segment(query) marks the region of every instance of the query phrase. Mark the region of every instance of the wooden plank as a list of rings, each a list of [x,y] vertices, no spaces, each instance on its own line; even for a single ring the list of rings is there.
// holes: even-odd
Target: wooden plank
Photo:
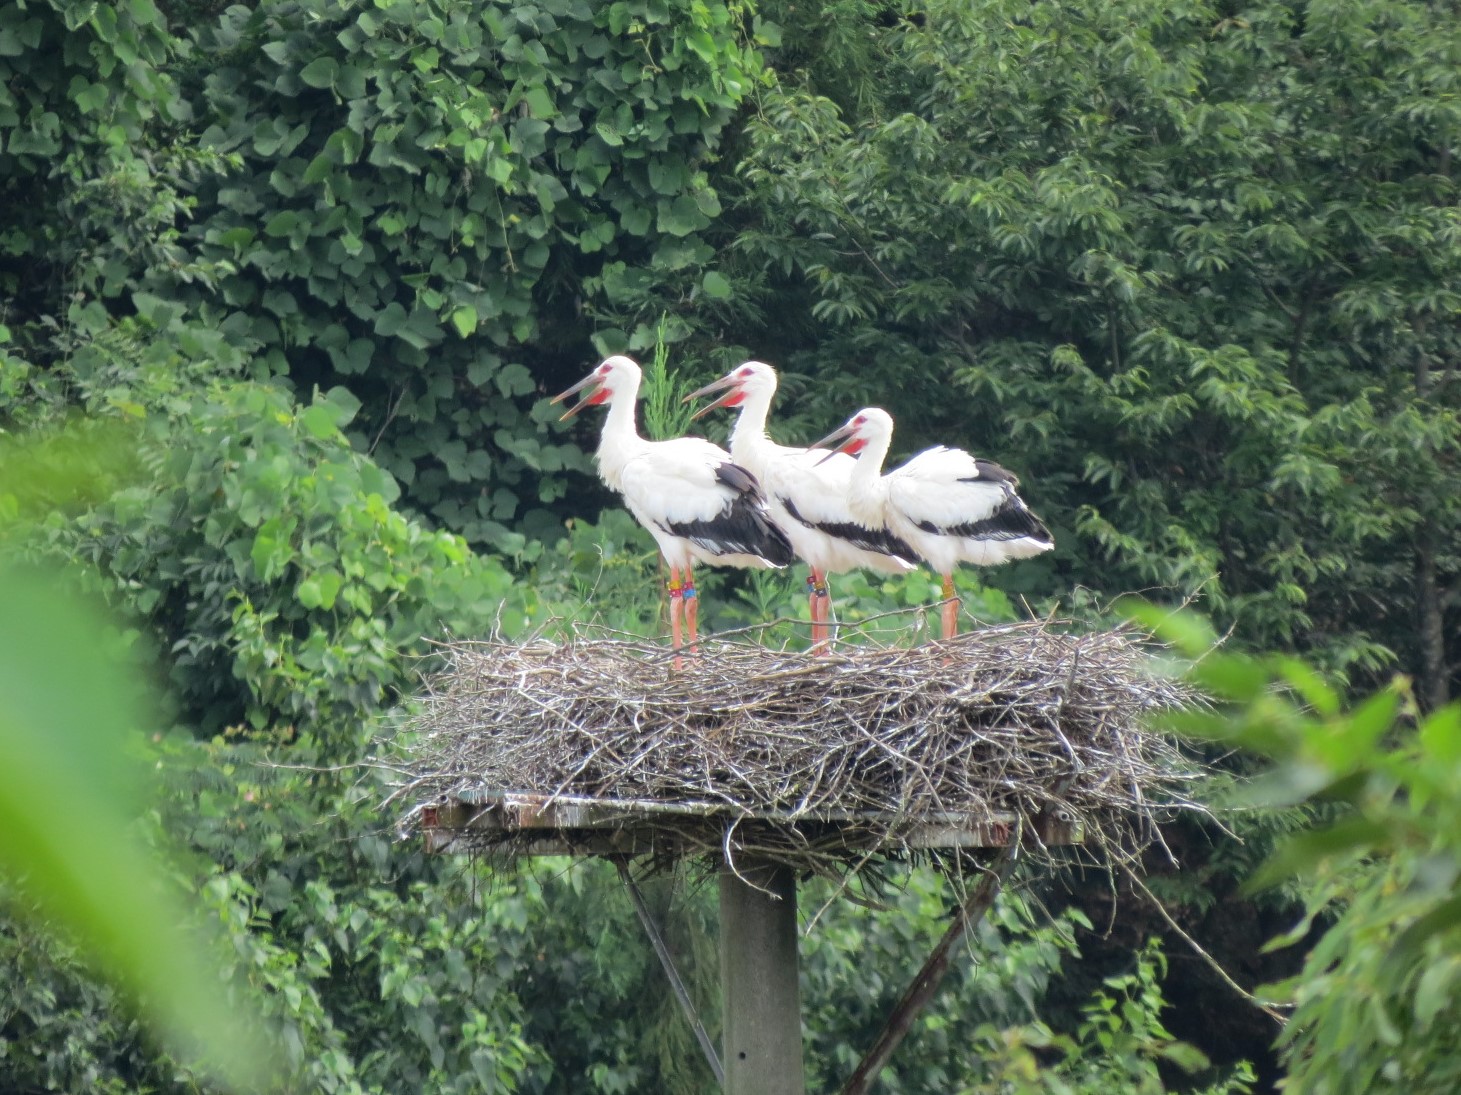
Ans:
[[[999,848],[1007,845],[1015,828],[1015,816],[942,813],[914,822],[901,822],[896,815],[880,815],[871,811],[813,815],[774,811],[714,812],[700,806],[638,801],[603,800],[487,791],[471,796],[473,801],[453,800],[422,808],[420,819],[428,851],[444,853],[482,849],[484,842],[455,839],[455,834],[510,838],[512,855],[636,855],[675,850],[674,820],[734,822],[745,845],[753,846],[757,832],[796,830],[817,834],[822,845],[828,830],[847,826],[846,850],[861,851],[875,843],[892,848]],[[1080,827],[1048,815],[1034,826],[1034,834],[1045,845],[1062,845],[1082,842]],[[541,834],[541,838],[524,839],[523,834]]]
[[[474,830],[435,828],[424,832],[424,849],[431,854],[491,854],[499,850],[504,856],[637,857],[678,850],[678,844],[667,840],[663,831],[622,829],[617,830],[548,831],[531,838],[516,836],[500,844],[486,843]]]
[[[477,790],[460,792],[433,808],[440,812],[481,811],[482,824],[489,825],[498,820],[518,828],[589,828],[621,825],[633,819],[665,816],[808,823],[850,823],[875,824],[898,820],[895,812],[868,810],[800,810],[736,808],[723,803],[678,802],[644,799],[610,799],[564,794]],[[941,811],[920,816],[920,823],[958,828],[1013,824],[1014,814],[997,812],[968,813]]]

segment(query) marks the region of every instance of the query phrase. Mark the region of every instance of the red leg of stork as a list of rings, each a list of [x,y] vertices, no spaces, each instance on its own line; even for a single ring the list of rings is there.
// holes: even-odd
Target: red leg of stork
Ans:
[[[696,646],[698,638],[698,595],[694,582],[693,574],[690,568],[686,567],[684,573],[684,584],[682,594],[686,629],[688,633],[688,640],[692,653],[698,653]]]
[[[672,648],[677,651],[681,649],[683,641],[682,633],[683,591],[679,570],[672,567],[666,587],[669,598],[669,606],[672,640]],[[677,653],[675,660],[676,669],[682,667],[681,659]]]
[[[819,640],[818,600],[815,590],[816,586],[816,572],[812,569],[806,580],[808,594],[809,616],[811,627],[811,650],[816,651]]]
[[[942,605],[942,639],[951,639],[956,635],[957,631],[960,603],[955,596],[952,574],[945,574],[943,578],[943,594],[946,602]]]
[[[830,601],[825,574],[812,569],[807,580],[809,589],[809,612],[811,620],[812,654],[826,654],[830,637],[830,629],[828,625]]]

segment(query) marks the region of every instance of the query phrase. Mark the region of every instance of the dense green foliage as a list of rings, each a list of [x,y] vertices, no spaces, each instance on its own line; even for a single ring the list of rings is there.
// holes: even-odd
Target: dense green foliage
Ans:
[[[373,408],[367,421],[381,463],[411,489],[414,503],[475,540],[503,548],[522,544],[523,511],[563,495],[562,469],[584,467],[577,447],[547,440],[528,411],[542,362],[563,355],[587,363],[589,325],[577,315],[638,277],[670,278],[694,290],[706,248],[698,237],[721,207],[699,164],[751,84],[757,57],[740,43],[734,12],[721,4],[668,5],[550,0],[536,5],[406,1],[373,5],[291,2],[230,9],[199,36],[190,58],[205,149],[240,156],[242,168],[200,191],[200,214],[187,236],[205,260],[227,268],[214,291],[196,293],[199,312],[256,340],[268,371],[310,383],[346,383]],[[647,331],[598,329],[601,346],[645,348]]]
[[[590,619],[645,633],[659,627],[652,545],[587,477],[592,414],[568,431],[542,401],[607,351],[668,349],[671,386],[756,355],[783,370],[778,440],[815,437],[865,402],[896,414],[901,452],[938,439],[991,454],[1025,477],[1024,492],[1057,533],[1056,553],[960,583],[976,616],[1010,619],[1020,598],[1086,616],[1124,590],[1194,593],[1239,646],[1307,656],[1330,685],[1281,663],[1302,700],[1272,706],[1246,661],[1235,700],[1254,703],[1249,721],[1203,728],[1278,759],[1289,804],[1326,789],[1352,815],[1283,862],[1321,870],[1308,895],[1321,941],[1290,991],[1289,1064],[1299,1090],[1450,1090],[1449,988],[1455,976],[1453,715],[1434,714],[1419,735],[1394,725],[1385,699],[1347,715],[1332,687],[1378,688],[1394,668],[1413,675],[1416,719],[1455,696],[1461,660],[1461,231],[1453,163],[1461,127],[1461,29],[1445,5],[1374,0],[1077,3],[658,0],[268,0],[253,6],[0,0],[0,554],[69,563],[68,581],[105,599],[125,622],[110,638],[144,660],[169,704],[138,748],[163,779],[142,833],[191,852],[172,874],[232,941],[235,978],[262,991],[293,1085],[328,1091],[705,1091],[708,1081],[613,879],[584,867],[489,874],[392,844],[380,773],[355,769],[441,634],[507,634]],[[1078,912],[1043,921],[1011,899],[886,1080],[893,1091],[1160,1091],[1197,1060],[1167,1032],[1161,957],[1136,938],[1110,979],[1061,985],[1077,956]],[[184,1091],[193,1083],[7,881],[0,984],[0,1086],[8,1090]],[[843,1074],[945,911],[932,877],[917,874],[885,915],[834,901],[806,942],[810,1067],[823,1088]],[[706,624],[735,627],[806,611],[784,574],[706,580]],[[711,1012],[712,911],[692,886],[653,894]],[[845,620],[934,599],[922,575],[894,582],[849,575],[834,590]],[[1253,853],[1223,844],[1193,877],[1202,888]]]
[[[1265,770],[1239,792],[1244,804],[1274,807],[1313,804],[1331,819],[1286,839],[1249,885],[1264,889],[1297,876],[1305,892],[1307,916],[1269,947],[1291,946],[1305,939],[1316,922],[1326,925],[1297,976],[1263,990],[1294,1008],[1282,1038],[1294,1090],[1339,1094],[1390,1090],[1438,1094],[1455,1090],[1461,1070],[1450,1035],[1457,1017],[1455,988],[1461,970],[1461,702],[1418,718],[1411,690],[1403,681],[1346,710],[1339,694],[1305,663],[1288,656],[1257,657],[1213,650],[1217,637],[1198,617],[1168,617],[1147,608],[1140,615],[1197,661],[1186,672],[1222,704],[1214,710],[1182,713],[1169,720],[1181,732],[1240,745],[1266,760]]]
[[[1379,3],[1267,4],[1238,13],[1204,3],[934,4],[875,33],[874,73],[892,77],[892,96],[866,87],[848,104],[843,62],[806,57],[814,78],[770,91],[748,127],[736,257],[767,288],[790,284],[818,324],[781,353],[847,398],[887,399],[918,431],[973,438],[1039,479],[1037,501],[1057,519],[1067,574],[1103,587],[1196,589],[1245,642],[1310,651],[1335,669],[1373,671],[1398,659],[1423,681],[1426,699],[1444,700],[1458,659],[1458,379],[1461,235],[1450,163],[1461,117],[1456,74],[1461,47],[1452,15],[1436,5]]]

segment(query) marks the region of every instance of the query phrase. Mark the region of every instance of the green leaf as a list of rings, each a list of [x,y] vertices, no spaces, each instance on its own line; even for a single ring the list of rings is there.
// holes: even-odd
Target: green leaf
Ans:
[[[334,436],[337,430],[336,422],[338,411],[328,404],[316,403],[302,410],[299,415],[299,420],[309,435],[317,439],[325,439]]]
[[[383,336],[389,336],[397,334],[407,322],[409,316],[402,304],[392,301],[376,317],[374,328],[376,333]]]
[[[331,172],[333,165],[331,158],[328,153],[322,152],[313,158],[301,176],[301,182],[305,185],[312,185],[321,181],[328,177]]]
[[[523,98],[534,117],[544,120],[550,120],[558,113],[552,98],[544,87],[533,87],[526,92]]]
[[[341,68],[335,81],[336,89],[342,97],[348,100],[364,98],[367,93],[366,72],[357,66],[347,64]]]
[[[318,607],[328,610],[334,608],[339,593],[342,586],[342,579],[340,574],[333,570],[325,570],[318,573],[314,578],[315,586],[318,592]]]
[[[1207,1056],[1194,1046],[1181,1041],[1167,1043],[1161,1046],[1158,1052],[1164,1058],[1172,1062],[1189,1074],[1195,1074],[1210,1067],[1210,1062]]]
[[[701,211],[693,197],[683,194],[670,201],[661,201],[658,210],[658,225],[661,231],[677,237],[684,237],[705,227],[709,222],[708,217]]]
[[[463,305],[456,308],[451,314],[451,323],[461,338],[465,338],[474,333],[478,324],[478,315],[475,307],[468,305]]]
[[[318,578],[311,576],[301,580],[296,587],[295,594],[297,600],[304,607],[312,610],[321,607],[323,600],[323,594],[321,584]]]
[[[1461,703],[1453,703],[1430,714],[1421,725],[1419,732],[1419,740],[1426,755],[1434,761],[1448,768],[1454,768],[1461,763]]]
[[[1428,965],[1416,985],[1413,1004],[1416,1021],[1423,1026],[1429,1025],[1443,1009],[1450,1006],[1456,997],[1456,984],[1461,975],[1461,959],[1451,957]]]
[[[1335,716],[1341,710],[1338,694],[1306,663],[1293,657],[1279,657],[1276,662],[1284,679],[1298,691],[1309,705],[1320,714],[1327,717]]]
[[[1311,800],[1348,799],[1349,795],[1363,787],[1363,778],[1356,784],[1354,775],[1337,776],[1330,766],[1291,760],[1238,786],[1226,799],[1235,808],[1285,809]]]
[[[271,581],[280,576],[295,554],[289,539],[293,528],[276,516],[265,522],[256,532],[250,555],[257,577],[265,581]]]
[[[634,206],[621,215],[620,222],[622,229],[632,235],[641,236],[646,235],[649,231],[653,218],[651,210],[642,206]]]
[[[714,299],[725,299],[731,296],[732,290],[730,282],[722,275],[715,271],[707,271],[702,280],[702,289],[707,297]]]
[[[282,237],[290,234],[299,222],[298,214],[288,210],[277,213],[264,227],[265,235],[272,237]]]
[[[335,410],[335,427],[342,429],[353,421],[362,407],[362,402],[348,389],[342,386],[334,386],[324,394],[324,398]]]
[[[1326,756],[1335,764],[1349,765],[1367,758],[1382,735],[1394,726],[1400,702],[1400,696],[1393,688],[1387,688],[1370,697],[1349,715],[1336,721],[1335,730],[1327,742]]]
[[[300,70],[299,77],[302,82],[311,87],[320,89],[329,88],[334,84],[339,71],[339,67],[335,59],[327,56],[317,58]]]
[[[1187,609],[1173,609],[1130,597],[1122,597],[1114,606],[1116,612],[1141,625],[1158,638],[1190,657],[1197,657],[1213,649],[1217,644],[1217,637],[1209,622],[1199,614]]]
[[[1210,694],[1241,703],[1251,702],[1269,686],[1270,675],[1262,663],[1246,655],[1211,652],[1192,665],[1188,675],[1193,682]]]
[[[1348,855],[1387,845],[1391,831],[1384,824],[1361,817],[1352,817],[1322,829],[1313,830],[1288,838],[1245,884],[1244,892],[1254,893],[1270,888],[1292,877],[1312,873],[1324,860],[1343,855]]]
[[[1461,926],[1461,894],[1450,898],[1413,922],[1397,939],[1392,949],[1392,954],[1397,962],[1407,962],[1416,960],[1425,944],[1436,935],[1453,931]]]
[[[782,27],[776,23],[758,16],[755,21],[755,41],[757,45],[770,48],[779,47],[782,43]]]

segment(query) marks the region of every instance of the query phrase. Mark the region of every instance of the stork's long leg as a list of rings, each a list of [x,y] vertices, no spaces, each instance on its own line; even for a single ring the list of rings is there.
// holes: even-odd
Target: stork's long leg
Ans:
[[[698,610],[699,600],[691,568],[687,566],[684,571],[683,605],[688,639],[692,652],[696,652],[695,647],[698,637]]]
[[[682,631],[681,620],[683,609],[683,589],[678,568],[671,567],[669,580],[666,587],[669,597],[672,640],[672,648],[676,650],[680,649],[682,645]]]
[[[812,650],[814,654],[826,653],[830,636],[828,623],[830,599],[825,574],[813,568],[808,578],[809,594],[809,612],[811,620]]]
[[[811,633],[811,646],[814,651],[819,641],[818,608],[816,589],[816,572],[814,568],[809,574],[806,581],[808,593],[808,602]]]
[[[953,638],[957,632],[957,623],[960,604],[955,595],[952,574],[944,574],[943,579],[943,594],[946,602],[942,605],[942,638],[947,639]]]

